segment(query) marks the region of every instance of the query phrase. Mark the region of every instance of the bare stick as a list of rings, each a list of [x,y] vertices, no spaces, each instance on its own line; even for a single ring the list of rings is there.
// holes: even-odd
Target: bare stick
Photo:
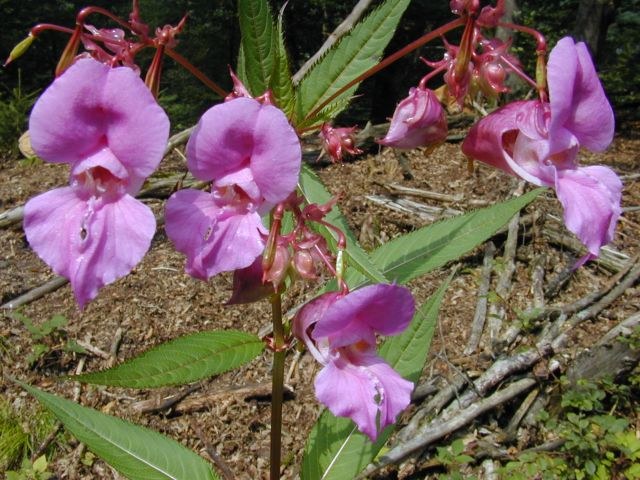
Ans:
[[[355,6],[352,11],[338,27],[332,32],[324,43],[316,53],[306,61],[304,65],[294,74],[292,79],[294,84],[297,84],[304,76],[315,62],[340,39],[343,35],[349,31],[360,18],[371,2],[371,0],[360,0]]]
[[[108,367],[112,367],[115,363],[117,359],[118,352],[122,341],[124,330],[120,327],[118,327],[115,333],[113,341],[109,352],[110,356],[107,363]]]
[[[19,206],[4,212],[0,214],[0,227],[5,227],[21,222],[24,216],[24,206]]]
[[[496,249],[494,244],[491,241],[486,244],[484,253],[483,266],[481,272],[480,283],[478,289],[478,298],[474,315],[472,322],[472,327],[466,347],[463,353],[466,355],[473,353],[477,348],[483,331],[486,317],[488,297],[491,281],[491,273],[493,265],[493,259]]]
[[[511,289],[512,277],[515,271],[515,260],[520,216],[517,212],[509,223],[507,238],[505,243],[503,259],[504,264],[504,268],[498,280],[496,288],[496,293],[500,300],[489,305],[488,317],[487,324],[488,322],[489,345],[492,350],[499,346],[500,340],[499,336],[506,313],[506,308],[505,304]]]
[[[482,414],[508,401],[531,388],[536,384],[536,380],[532,378],[524,378],[510,384],[505,388],[496,392],[490,396],[472,404],[466,408],[458,411],[456,415],[447,420],[438,419],[429,424],[414,437],[403,443],[394,447],[381,457],[378,463],[369,465],[357,478],[361,479],[365,478],[387,465],[400,461],[409,455],[427,446],[466,425]]]
[[[0,307],[4,309],[13,309],[39,299],[45,295],[54,291],[68,283],[66,278],[58,276],[16,298],[11,300]]]
[[[162,398],[154,398],[134,403],[130,408],[135,411],[141,413],[147,413],[167,410],[186,398],[187,396],[201,388],[202,384],[194,384],[175,394]]]
[[[230,468],[223,460],[213,447],[207,440],[203,432],[196,423],[195,421],[191,421],[191,427],[205,447],[205,450],[211,459],[221,472],[225,480],[234,480],[235,477],[232,470]]]

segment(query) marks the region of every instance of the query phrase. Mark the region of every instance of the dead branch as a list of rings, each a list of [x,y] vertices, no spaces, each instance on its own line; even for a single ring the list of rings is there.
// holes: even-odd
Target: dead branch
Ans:
[[[58,276],[16,298],[11,300],[0,307],[4,309],[13,309],[39,299],[45,295],[54,291],[68,283],[66,278]]]
[[[218,468],[222,474],[224,480],[234,480],[235,476],[230,468],[208,441],[202,430],[195,421],[191,421],[190,426],[202,443],[209,457]]]
[[[435,207],[411,200],[402,198],[394,198],[389,196],[377,195],[368,195],[364,197],[373,203],[384,206],[390,209],[404,213],[409,213],[418,217],[428,222],[433,222],[445,218],[449,218],[463,213],[462,211],[445,207]]]
[[[515,263],[515,257],[517,244],[520,216],[517,212],[509,223],[507,237],[504,248],[503,260],[502,265],[503,269],[499,277],[496,287],[496,293],[500,301],[493,302],[489,305],[487,325],[488,329],[488,342],[487,346],[493,351],[501,344],[500,334],[506,313],[506,304],[511,288],[512,278],[516,268]]]
[[[376,464],[370,464],[357,478],[362,480],[385,466],[399,461],[413,453],[430,445],[436,441],[466,425],[482,414],[508,401],[533,387],[537,381],[532,378],[523,378],[512,383],[491,395],[460,410],[451,419],[437,419],[430,423],[415,436],[407,441],[394,447],[382,456]]]
[[[148,413],[152,412],[165,411],[172,408],[176,404],[185,399],[189,395],[202,387],[202,384],[194,384],[175,394],[162,398],[153,398],[135,403],[130,406],[131,409],[139,413]]]
[[[485,322],[487,310],[488,296],[491,283],[491,273],[493,265],[493,259],[496,249],[494,243],[490,241],[485,246],[483,265],[480,275],[480,283],[478,289],[478,298],[474,315],[472,322],[472,326],[467,345],[463,352],[466,356],[472,353],[477,349],[481,337]]]
[[[327,51],[345,34],[351,29],[360,18],[371,3],[371,0],[360,0],[355,6],[343,22],[339,24],[316,53],[306,61],[300,69],[293,75],[292,79],[294,84],[300,83],[300,81],[310,69],[322,56]]]

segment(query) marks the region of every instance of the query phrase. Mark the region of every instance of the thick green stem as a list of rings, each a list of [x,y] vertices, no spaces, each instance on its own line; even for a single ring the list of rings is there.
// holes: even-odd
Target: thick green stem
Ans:
[[[276,480],[280,478],[281,452],[282,411],[283,399],[284,369],[286,350],[284,328],[282,320],[282,316],[281,293],[276,293],[271,298],[273,325],[273,339],[274,353],[272,377],[272,394],[271,427],[270,470],[270,480]]]

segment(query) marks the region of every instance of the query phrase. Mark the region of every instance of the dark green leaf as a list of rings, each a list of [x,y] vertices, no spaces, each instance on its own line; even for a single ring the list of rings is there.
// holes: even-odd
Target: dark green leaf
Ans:
[[[290,119],[293,114],[295,107],[294,89],[288,56],[284,43],[284,34],[282,22],[283,18],[283,12],[281,11],[278,17],[275,36],[276,50],[275,55],[276,59],[273,73],[270,85],[277,105]]]
[[[536,198],[544,189],[539,188],[521,196],[492,206],[438,222],[392,240],[376,249],[371,255],[371,260],[389,280],[402,284],[442,266],[458,258],[484,242],[503,226],[521,209]],[[351,270],[345,278],[350,287],[357,287],[367,283],[368,279],[359,272]]]
[[[104,371],[72,377],[75,380],[87,383],[136,388],[152,388],[170,385],[177,385],[189,383],[219,374],[249,362],[261,353],[264,345],[260,338],[248,333],[237,331],[210,331],[188,335],[160,345],[116,367]]]
[[[20,384],[57,417],[74,436],[126,477],[133,480],[164,480],[168,479],[183,480],[213,480],[219,478],[204,459],[177,442],[153,431],[85,407],[27,385]]]
[[[244,74],[245,85],[254,96],[262,95],[269,87],[274,69],[276,58],[275,48],[276,44],[276,38],[274,34],[274,22],[269,5],[268,0],[238,0],[238,7],[241,35],[241,41],[243,68],[239,68]]]
[[[299,118],[303,119],[322,104],[325,100],[369,69],[377,64],[394,33],[398,23],[404,11],[409,4],[409,0],[388,0],[360,22],[318,61],[301,81],[299,85],[298,104]],[[336,100],[347,99],[351,97],[357,88],[357,84],[340,95]]]

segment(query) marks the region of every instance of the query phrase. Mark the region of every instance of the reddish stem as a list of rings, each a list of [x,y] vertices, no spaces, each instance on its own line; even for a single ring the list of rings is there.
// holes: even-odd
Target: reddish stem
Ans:
[[[210,79],[200,70],[192,64],[184,57],[172,49],[167,47],[164,52],[202,82],[204,84],[223,98],[227,96],[229,93]]]
[[[332,101],[353,86],[363,81],[415,50],[435,39],[456,28],[465,24],[465,18],[458,18],[428,33],[407,45],[401,49],[384,59],[375,66],[365,72],[347,84],[329,97],[313,110],[305,116],[305,120],[313,117]]]

